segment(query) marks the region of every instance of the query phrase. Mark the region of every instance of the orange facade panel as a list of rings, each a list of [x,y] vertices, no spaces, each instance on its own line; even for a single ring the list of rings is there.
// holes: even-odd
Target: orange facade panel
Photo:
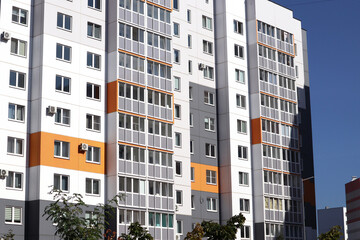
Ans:
[[[251,120],[252,138],[252,144],[260,144],[262,141],[262,136],[261,123],[261,119],[259,118],[255,119],[253,119]]]
[[[214,166],[206,165],[205,164],[191,163],[191,167],[194,168],[194,181],[192,181],[191,185],[191,189],[193,190],[207,192],[215,193],[219,193],[219,174],[218,167]],[[208,184],[206,181],[206,170],[216,171],[216,185],[212,184]]]
[[[46,166],[81,171],[103,174],[105,174],[105,143],[83,139],[49,133],[43,132],[38,132],[30,135],[30,154],[29,165],[30,167],[39,166]],[[79,146],[81,143],[85,143],[92,147],[96,147],[100,148],[100,164],[94,163],[86,162],[86,152],[79,152]],[[54,140],[69,142],[70,154],[68,159],[55,157],[54,154]]]
[[[116,81],[114,81],[107,84],[107,113],[112,113],[117,111],[118,109],[118,82]]]
[[[312,179],[305,179],[307,180],[303,180],[304,199],[305,204],[306,203],[308,203],[312,206],[316,206],[315,191],[315,187],[314,180]]]

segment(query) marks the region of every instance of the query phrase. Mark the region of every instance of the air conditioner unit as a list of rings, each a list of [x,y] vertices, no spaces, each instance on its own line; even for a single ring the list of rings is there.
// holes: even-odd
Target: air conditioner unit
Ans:
[[[51,114],[55,114],[57,109],[56,108],[55,106],[49,106],[48,109],[48,113]]]
[[[200,63],[199,66],[199,70],[204,70],[205,69],[205,65],[202,63]]]
[[[1,177],[5,177],[8,176],[8,171],[3,169],[2,169],[0,173]]]
[[[88,144],[82,143],[81,143],[79,147],[81,151],[87,151],[88,149]]]
[[[1,36],[2,39],[5,40],[10,40],[11,36],[12,35],[8,32],[6,32],[4,31]]]

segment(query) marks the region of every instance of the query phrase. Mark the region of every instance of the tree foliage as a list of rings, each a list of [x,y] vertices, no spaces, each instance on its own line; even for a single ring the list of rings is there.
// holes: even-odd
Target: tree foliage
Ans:
[[[227,221],[226,225],[221,225],[217,223],[210,221],[203,221],[200,226],[195,227],[193,231],[187,234],[185,240],[199,240],[203,237],[207,237],[208,239],[209,240],[235,240],[236,238],[236,234],[238,229],[242,227],[245,221],[245,217],[240,213],[239,215],[236,215],[232,217]]]
[[[153,240],[153,238],[149,232],[145,229],[137,222],[133,223],[132,222],[128,228],[129,235],[124,233],[119,237],[119,240]]]
[[[109,219],[113,217],[118,201],[123,196],[117,195],[106,204],[99,204],[92,209],[90,218],[84,218],[84,212],[90,207],[82,200],[83,196],[80,194],[75,193],[72,195],[68,195],[59,190],[53,190],[49,193],[54,195],[54,202],[45,207],[43,216],[46,216],[46,220],[52,221],[56,228],[55,235],[56,235],[65,240],[96,240],[104,238],[103,233],[108,223],[106,219]]]
[[[0,238],[0,239],[7,240],[14,240],[15,235],[12,230],[13,229],[10,229],[7,234],[2,235]]]
[[[341,227],[337,225],[335,226],[333,226],[328,232],[320,234],[318,238],[320,240],[336,240],[340,239],[340,237],[344,234],[341,231]]]

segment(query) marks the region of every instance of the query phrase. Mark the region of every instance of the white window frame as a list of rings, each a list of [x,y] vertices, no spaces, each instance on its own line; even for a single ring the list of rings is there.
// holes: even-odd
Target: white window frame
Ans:
[[[22,57],[27,57],[27,42],[19,39],[13,38],[11,38],[11,41],[10,52],[13,56],[14,55]],[[24,51],[24,55],[23,56],[20,52],[20,44],[24,44],[23,47]],[[14,49],[13,46],[14,46],[16,48]],[[16,44],[14,45],[12,44]],[[14,51],[12,50],[16,50]]]
[[[101,181],[99,179],[87,178],[85,180],[85,191],[86,195],[100,196],[101,194],[101,184],[100,186]],[[98,184],[98,193],[94,193],[94,182],[97,182]],[[91,187],[90,186],[91,190],[90,192],[86,191],[88,190],[87,187],[87,185],[89,180]]]
[[[178,176],[182,176],[182,162],[180,161],[175,161],[175,175]],[[178,167],[179,166],[180,173],[177,173]]]
[[[211,55],[213,55],[213,43],[209,41],[205,40],[203,40],[203,53]]]
[[[176,229],[177,227],[176,234],[177,235],[183,235],[183,221],[177,220]],[[178,227],[180,223],[181,229],[178,228]]]
[[[56,75],[55,80],[55,91],[58,92],[59,92],[67,94],[71,94],[71,78],[59,75]],[[64,84],[65,86],[64,81],[67,79],[69,82],[69,91],[65,91],[64,88]],[[60,80],[61,84],[61,89],[57,89],[57,83],[58,79]]]
[[[91,69],[97,70],[101,70],[101,56],[100,54],[96,54],[91,52],[87,52],[87,67]],[[96,58],[98,58],[98,68],[96,65],[95,67]],[[89,63],[90,58],[88,57],[91,57],[91,61]]]
[[[21,24],[19,25],[27,26],[28,24],[28,11],[24,9],[17,7],[13,6],[12,9],[12,23]],[[21,20],[24,16],[20,16],[22,15],[25,14],[25,23],[22,23]],[[19,19],[15,20],[14,20],[14,17]]]
[[[4,213],[5,219],[5,224],[20,225],[22,225],[22,207],[8,206],[6,206],[5,209],[5,215]],[[20,209],[20,222],[15,222],[15,209]],[[6,209],[8,209],[11,208],[11,221],[6,221]]]
[[[60,29],[67,31],[72,31],[72,16],[59,12],[57,12],[57,28]],[[66,19],[69,18],[70,24],[69,30],[66,26],[65,27]],[[59,17],[61,18],[61,22],[60,24],[59,22]],[[59,27],[59,23],[60,25]]]
[[[101,164],[101,149],[100,147],[88,146],[88,150],[86,152],[86,162],[88,163]],[[98,159],[96,160],[95,161],[96,156],[96,154]]]
[[[25,106],[13,103],[9,103],[8,106],[8,120],[12,121],[21,122],[25,122]],[[14,106],[14,118],[10,117],[10,107],[13,106]],[[21,112],[20,117],[19,115],[19,111]]]
[[[176,147],[177,147],[181,148],[182,146],[182,134],[178,132],[175,132],[175,144],[174,142],[175,146]],[[177,144],[177,136],[179,136],[179,144]]]
[[[234,56],[238,58],[244,59],[244,47],[237,44],[234,44]]]
[[[240,203],[239,201],[240,205],[239,206],[240,212],[250,213],[250,201],[249,199],[241,198],[240,199]]]
[[[239,185],[244,186],[249,186],[249,173],[243,172],[239,172]]]
[[[102,39],[102,27],[101,25],[90,22],[87,22],[87,35],[88,37],[93,39],[100,40]],[[96,29],[99,29],[99,36],[96,36]],[[89,34],[89,28],[91,28],[91,34]]]
[[[213,106],[215,105],[215,94],[207,91],[204,91],[204,103],[208,105]]]
[[[217,212],[217,202],[218,202],[216,198],[208,197],[207,200],[207,211],[213,212]]]
[[[206,184],[213,185],[217,185],[217,172],[212,170],[206,170]]]
[[[175,193],[175,199],[176,205],[178,205],[182,206],[183,204],[183,191],[179,190],[176,190]],[[180,199],[178,199],[178,194],[180,194],[179,197],[180,195]],[[180,202],[177,201],[180,200]]]
[[[213,80],[214,78],[214,68],[209,66],[205,66],[205,68],[203,70],[203,75],[205,79]]]
[[[16,138],[17,137],[12,137],[8,136],[7,141],[7,154],[10,155],[23,156],[24,154],[24,139]],[[13,147],[12,152],[9,152],[9,141],[12,141]],[[21,143],[21,148],[19,149],[19,144],[17,143]],[[21,153],[18,153],[19,151],[20,150]]]
[[[23,173],[19,172],[10,171],[9,170],[8,175],[6,178],[6,189],[17,190],[22,190],[23,188]],[[20,175],[20,187],[16,187],[16,177],[19,177]],[[9,182],[8,178],[9,180],[10,175],[12,175],[12,180],[13,181]],[[12,184],[10,185],[12,186],[8,186],[8,183]]]
[[[235,78],[236,82],[243,84],[245,84],[245,72],[239,69],[235,69]],[[242,80],[241,78],[242,75]]]
[[[174,91],[181,91],[181,78],[176,76],[174,76]]]
[[[240,94],[236,94],[236,104],[238,108],[246,109],[246,96]]]
[[[237,119],[237,132],[243,134],[247,134],[247,122],[243,120]],[[240,130],[239,128],[240,126]],[[244,130],[245,128],[245,132]]]
[[[215,144],[205,143],[205,153],[206,157],[215,158],[216,156],[216,146]],[[212,151],[214,154],[215,155],[211,155]],[[207,155],[207,152],[211,154],[209,155]]]
[[[191,182],[195,182],[195,169],[196,168],[192,167],[191,166],[190,171]]]
[[[190,140],[190,154],[194,154],[194,140]]]
[[[56,59],[59,60],[71,63],[72,59],[72,47],[58,43],[56,43]],[[69,59],[65,59],[64,57],[65,49],[69,49]],[[61,57],[58,57],[57,55],[57,51],[58,47],[61,47]]]
[[[251,238],[250,226],[247,226],[243,225],[242,227],[241,225],[240,232],[240,236],[242,240],[250,240]],[[247,237],[247,233],[249,234]]]
[[[59,189],[57,190],[60,190],[64,192],[70,192],[70,176],[68,175],[54,173],[54,177],[53,182],[54,180],[54,186],[53,184],[54,189],[58,189],[56,188],[55,187],[55,177],[59,176]],[[64,190],[64,186],[62,184],[62,180],[63,178],[67,178],[67,184],[68,182],[67,190]]]
[[[235,33],[243,35],[243,25],[244,27],[243,23],[234,19],[234,31]]]
[[[57,158],[69,159],[70,157],[70,143],[68,142],[58,140],[54,140],[54,157]],[[55,155],[55,147],[56,143],[59,143],[59,149],[60,155]],[[67,144],[67,150],[68,148],[67,156],[63,156],[62,153],[63,155],[63,150],[64,144]]]
[[[181,59],[180,54],[180,50],[176,49],[173,49],[174,53],[173,56],[174,54],[174,63],[179,64],[180,64]],[[178,54],[175,54],[176,53]]]
[[[244,160],[248,160],[248,148],[245,146],[238,145],[238,159]],[[245,154],[245,158],[244,156]]]
[[[54,120],[55,124],[67,126],[70,126],[71,120],[71,111],[68,109],[61,108],[57,107],[56,110],[56,112],[54,116]],[[67,115],[69,116],[65,116],[64,112],[65,113],[69,114]]]
[[[91,0],[92,1],[92,5],[89,5],[89,1],[88,0],[88,4],[87,4],[89,8],[101,11],[101,9],[102,1],[100,0],[98,0],[99,2],[99,7],[97,8],[95,4],[97,0]]]
[[[212,18],[208,17],[204,15],[202,15],[202,26],[204,29],[211,30],[212,32],[213,28]]]
[[[101,132],[101,117],[97,115],[89,114],[87,112],[86,117],[86,130],[96,131],[97,132]],[[90,125],[91,125],[89,128],[88,123],[88,119],[90,119]],[[98,126],[98,129],[96,129],[96,126]]]
[[[86,98],[88,99],[100,101],[101,99],[101,85],[94,84],[89,82],[87,82],[86,89]],[[98,90],[99,94],[99,98],[96,98],[95,95],[95,90],[96,88],[100,89]],[[91,87],[91,96],[88,96],[88,89],[90,85]]]
[[[173,35],[177,37],[180,37],[180,24],[175,22],[173,22],[173,26],[174,32],[173,30]],[[175,29],[177,29],[177,32],[175,32]],[[176,26],[178,27],[175,27]]]
[[[9,87],[14,88],[25,90],[26,86],[26,73],[18,72],[20,71],[10,70],[9,77]],[[19,77],[22,76],[23,78],[23,87],[20,87],[19,84]],[[15,73],[15,85],[12,85],[11,83],[12,77],[10,76],[14,75]]]
[[[206,117],[204,119],[205,129],[206,131],[210,131],[215,132],[215,120],[214,118]]]

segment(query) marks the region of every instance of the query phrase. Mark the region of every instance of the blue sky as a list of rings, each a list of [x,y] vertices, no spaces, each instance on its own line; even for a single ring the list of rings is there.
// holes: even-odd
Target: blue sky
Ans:
[[[294,11],[294,17],[300,19],[304,28],[308,31],[308,49],[310,69],[310,79],[314,156],[316,187],[317,208],[346,206],[345,201],[345,189],[344,184],[350,181],[352,176],[360,176],[360,159],[356,152],[360,145],[360,129],[359,119],[360,115],[360,62],[356,57],[360,52],[360,10],[360,1],[355,0],[275,0],[274,1]]]

